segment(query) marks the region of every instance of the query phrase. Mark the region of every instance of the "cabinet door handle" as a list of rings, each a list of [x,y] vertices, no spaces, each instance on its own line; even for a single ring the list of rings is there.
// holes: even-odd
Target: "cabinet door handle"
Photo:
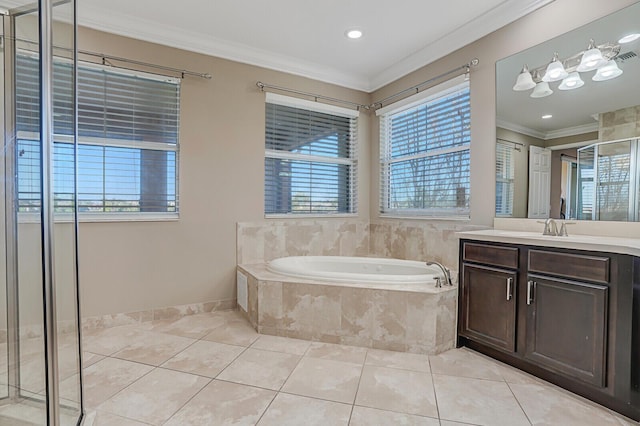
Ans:
[[[527,283],[527,305],[531,305],[534,299],[534,292],[535,282],[531,280],[530,279]]]
[[[512,290],[513,278],[509,277],[506,281],[506,300],[509,301],[511,300],[512,296]]]

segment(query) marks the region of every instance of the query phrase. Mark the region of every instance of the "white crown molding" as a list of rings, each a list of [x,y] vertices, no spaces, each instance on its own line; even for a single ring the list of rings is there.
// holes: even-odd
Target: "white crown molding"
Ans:
[[[514,123],[507,122],[500,119],[496,119],[496,126],[501,128],[522,134],[536,138],[544,140],[546,135],[545,133]]]
[[[508,130],[529,136],[544,140],[547,140],[577,135],[598,131],[599,127],[598,123],[594,123],[570,127],[551,131],[546,133],[517,124],[508,122],[503,120],[497,119],[496,122],[496,126]]]
[[[415,53],[386,69],[378,75],[370,78],[364,73],[354,74],[345,72],[319,64],[302,61],[298,59],[245,45],[205,36],[199,33],[186,31],[182,28],[169,27],[144,19],[134,18],[124,13],[117,13],[108,8],[108,2],[102,7],[84,4],[79,9],[79,24],[94,29],[226,59],[288,73],[367,92],[371,92],[408,74],[508,24],[555,0],[531,0],[527,1],[505,0],[499,5],[474,20],[470,21]]]
[[[599,123],[591,123],[588,124],[570,127],[568,128],[551,131],[547,133],[545,139],[552,139],[583,134],[593,132],[599,130]]]
[[[300,59],[283,55],[241,44],[205,36],[199,33],[189,32],[182,28],[172,27],[165,25],[160,26],[153,22],[145,19],[136,18],[91,5],[84,5],[80,8],[79,17],[79,25],[97,30],[164,45],[185,50],[288,73],[350,88],[363,91],[368,91],[368,80],[365,74],[355,75],[339,71],[320,64],[302,61]],[[109,16],[109,21],[105,20],[104,16]]]
[[[472,42],[477,40],[546,5],[556,0],[532,0],[526,3],[507,0],[480,16],[455,29],[439,39],[434,41],[415,53],[389,67],[372,79],[369,85],[372,92],[396,80],[401,77],[441,58],[452,52],[461,48]]]

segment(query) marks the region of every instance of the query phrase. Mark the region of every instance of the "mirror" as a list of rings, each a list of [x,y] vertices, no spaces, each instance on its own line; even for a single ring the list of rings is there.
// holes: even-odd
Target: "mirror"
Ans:
[[[640,51],[640,2],[541,44],[496,62],[497,129],[496,134],[496,216],[522,218],[564,218],[568,219],[634,221],[640,220],[640,175],[638,143],[640,136]],[[604,58],[583,61],[583,52],[589,50],[591,39]],[[521,74],[526,65],[531,77]],[[627,37],[630,41],[621,38],[637,33],[637,38]],[[557,67],[563,65],[566,75]],[[588,71],[588,65],[599,67]],[[623,72],[619,76],[616,68]]]

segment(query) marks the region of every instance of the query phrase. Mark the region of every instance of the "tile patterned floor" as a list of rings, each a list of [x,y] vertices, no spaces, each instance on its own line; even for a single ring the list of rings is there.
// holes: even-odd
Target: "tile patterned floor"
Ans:
[[[84,376],[88,426],[199,425],[324,425],[420,425],[433,426],[498,425],[627,426],[637,424],[610,411],[538,379],[467,349],[452,350],[437,356],[427,356],[305,341],[257,334],[237,312],[225,311],[101,330],[85,333]]]

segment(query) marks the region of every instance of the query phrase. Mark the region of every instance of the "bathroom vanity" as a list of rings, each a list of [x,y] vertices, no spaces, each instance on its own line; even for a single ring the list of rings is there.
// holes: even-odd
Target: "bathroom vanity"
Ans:
[[[460,233],[458,343],[514,366],[640,421],[640,241],[635,239],[578,236],[574,237],[552,237],[526,232],[489,230]]]

